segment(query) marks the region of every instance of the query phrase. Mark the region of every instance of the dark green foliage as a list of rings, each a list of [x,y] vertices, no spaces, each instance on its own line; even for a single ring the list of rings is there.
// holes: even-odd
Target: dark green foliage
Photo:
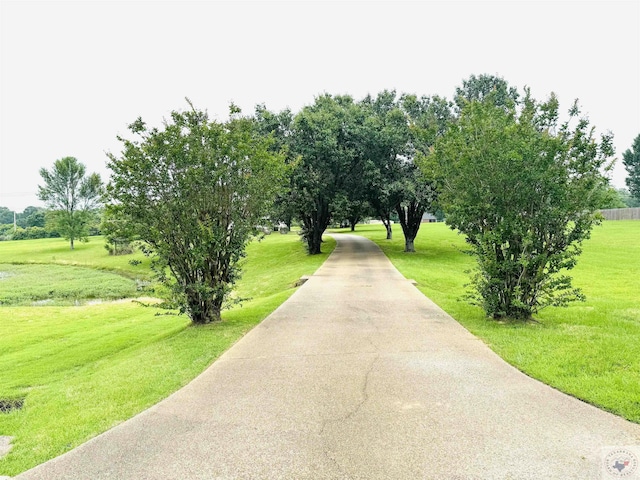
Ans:
[[[404,95],[397,99],[395,91],[383,91],[375,98],[368,96],[360,104],[366,117],[363,127],[362,153],[363,157],[361,181],[363,191],[376,216],[381,219],[387,230],[387,240],[392,238],[391,220],[394,216],[401,224],[405,239],[405,251],[414,252],[414,240],[419,230],[423,215],[428,210],[434,208],[437,194],[432,178],[418,170],[416,160],[434,144],[436,138],[443,133],[452,114],[450,103],[439,97],[417,97],[413,95]]]
[[[12,236],[14,232],[14,226],[11,224],[0,224],[0,241],[3,241],[12,240]]]
[[[313,105],[305,107],[291,122],[290,111],[273,114],[260,105],[255,111],[260,130],[274,136],[279,149],[285,151],[292,169],[288,191],[276,200],[277,208],[271,211],[271,219],[289,222],[295,216],[302,222],[302,235],[311,254],[320,253],[323,233],[330,223],[348,224],[352,227],[365,216],[374,215],[383,220],[390,238],[392,215],[401,221],[408,251],[413,251],[413,241],[419,229],[423,213],[435,204],[436,192],[433,182],[419,172],[414,162],[416,155],[433,144],[437,136],[441,135],[451,114],[451,103],[438,97],[403,96],[398,100],[395,91],[383,91],[375,97],[369,96],[356,103],[351,97],[325,95],[318,97]]]
[[[288,108],[278,113],[274,113],[270,111],[263,105],[257,105],[255,111],[256,127],[259,133],[271,137],[273,141],[270,147],[270,150],[284,155],[285,162],[290,170],[295,165],[296,159],[291,150],[293,122],[293,115]],[[268,215],[272,223],[276,225],[282,222],[290,229],[297,211],[291,178],[289,178],[287,183],[283,189],[278,192]]]
[[[56,231],[50,231],[44,228],[36,226],[23,228],[24,227],[18,227],[14,229],[14,224],[5,224],[0,226],[0,241],[21,240],[44,238],[57,238],[61,236]]]
[[[366,116],[364,125],[365,133],[362,147],[363,151],[362,178],[366,197],[375,214],[385,226],[387,233],[387,239],[392,239],[391,218],[395,213],[396,207],[402,199],[402,186],[400,182],[402,175],[402,163],[409,157],[410,135],[407,117],[398,104],[395,91],[384,90],[375,97],[367,96],[359,103]]]
[[[424,213],[435,205],[437,198],[436,184],[425,176],[413,162],[406,163],[401,166],[401,176],[397,183],[398,192],[399,192],[395,206],[395,210],[402,228],[405,239],[405,252],[415,252],[414,240],[418,233]]]
[[[40,227],[44,228],[46,220],[46,210],[42,208],[30,206],[28,207],[19,215],[18,224],[23,227]]]
[[[0,207],[0,241],[11,240],[17,240],[41,238],[46,238],[54,236],[60,236],[56,231],[44,229],[45,225],[46,210],[39,207],[29,206],[21,213],[15,213],[15,226],[14,223],[14,212],[5,207]]]
[[[0,206],[0,224],[13,224],[14,220],[14,212],[6,207]]]
[[[250,118],[241,117],[236,107],[231,108],[232,118],[224,123],[210,121],[207,114],[192,107],[184,113],[174,111],[162,130],[149,128],[140,118],[130,126],[131,132],[137,136],[136,140],[119,139],[125,144],[121,157],[110,154],[109,168],[114,172],[107,191],[112,203],[108,211],[116,218],[123,218],[127,229],[124,238],[138,238],[143,242],[143,250],[154,258],[153,267],[158,279],[171,289],[173,303],[189,315],[193,323],[207,323],[220,320],[220,313],[240,272],[239,262],[244,257],[245,247],[283,182],[284,158],[271,150],[271,141],[256,130],[256,122]]]
[[[405,239],[405,252],[415,252],[414,241],[420,227],[424,213],[428,211],[434,212],[437,208],[438,192],[433,172],[426,169],[419,169],[418,165],[425,153],[430,151],[437,139],[443,135],[453,117],[452,104],[445,99],[437,96],[418,98],[412,95],[404,95],[401,99],[401,105],[406,115],[410,133],[410,143],[407,152],[408,158],[401,162],[400,169],[401,175],[398,183],[399,191],[395,206],[403,231]]]
[[[331,221],[333,204],[339,193],[344,192],[347,181],[354,172],[359,153],[358,126],[362,121],[359,110],[351,97],[323,95],[317,98],[314,104],[303,108],[294,120],[293,129],[292,151],[298,158],[291,176],[293,203],[296,207],[297,214],[302,223],[301,233],[310,254],[321,254],[322,235]]]
[[[549,305],[563,305],[582,298],[581,293],[572,287],[570,277],[560,273],[575,266],[582,241],[589,237],[591,228],[600,221],[595,211],[601,198],[599,193],[607,181],[599,171],[608,167],[608,157],[613,153],[610,136],[603,136],[600,143],[596,142],[587,120],[581,117],[575,104],[570,111],[570,121],[558,125],[558,103],[554,95],[545,103],[537,103],[528,92],[521,106],[495,101],[492,94],[480,101],[466,102],[462,108],[459,119],[436,145],[432,166],[440,172],[441,202],[445,210],[447,224],[464,234],[478,263],[478,269],[473,281],[478,300],[488,315],[497,318],[527,319],[540,308]]]
[[[472,75],[464,81],[462,87],[456,87],[455,102],[458,112],[462,110],[466,103],[476,101],[482,102],[488,100],[495,105],[509,111],[518,101],[520,95],[515,87],[510,87],[504,79],[493,75],[483,74],[478,76]]]
[[[632,148],[625,151],[623,155],[623,163],[627,171],[628,176],[625,181],[631,195],[633,197],[638,201],[640,201],[640,135],[638,135],[633,142]]]
[[[99,206],[102,193],[102,183],[99,174],[85,175],[86,167],[73,157],[66,157],[56,161],[52,170],[41,169],[40,174],[45,182],[45,186],[38,186],[38,197],[45,202],[51,210],[46,213],[46,225],[49,230],[55,230],[70,241],[70,249],[74,248],[75,239],[86,240],[89,234],[90,225],[96,222],[97,218],[95,210]]]

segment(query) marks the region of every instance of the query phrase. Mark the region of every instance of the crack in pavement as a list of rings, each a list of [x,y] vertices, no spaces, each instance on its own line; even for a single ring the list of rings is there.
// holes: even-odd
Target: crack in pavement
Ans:
[[[368,389],[371,375],[376,363],[379,359],[381,355],[377,354],[373,359],[365,375],[364,381],[361,388],[361,399],[353,408],[350,412],[337,418],[324,420],[319,433],[320,437],[324,436],[326,429],[329,424],[335,424],[349,420],[357,414],[362,408],[369,398]],[[335,467],[339,473],[346,480],[351,479],[347,472],[329,449],[325,448],[323,452],[325,456]]]
[[[332,454],[332,452],[326,449],[325,448],[323,452],[325,456],[325,458],[326,458],[334,465],[337,471],[341,476],[340,478],[347,480],[350,480],[352,477],[348,475],[346,471],[344,470],[340,464]]]
[[[337,418],[324,420],[319,434],[323,436],[328,425],[346,421],[350,419],[358,413],[369,399],[369,395],[367,391],[369,386],[370,378],[376,363],[379,359],[381,355],[377,354],[371,363],[365,375],[364,381],[360,392],[361,394],[361,400],[354,406],[350,412]]]
[[[350,413],[344,417],[343,421],[348,420],[358,413],[364,405],[369,399],[368,388],[371,374],[374,368],[375,364],[379,359],[380,355],[378,354],[373,360],[365,376],[365,381],[361,391],[362,400],[357,404],[355,409]]]

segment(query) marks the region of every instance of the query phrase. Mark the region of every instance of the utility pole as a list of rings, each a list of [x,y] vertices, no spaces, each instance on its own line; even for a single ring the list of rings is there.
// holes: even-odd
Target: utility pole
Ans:
[[[16,214],[15,210],[13,213],[14,215],[14,234],[17,230],[16,215]]]

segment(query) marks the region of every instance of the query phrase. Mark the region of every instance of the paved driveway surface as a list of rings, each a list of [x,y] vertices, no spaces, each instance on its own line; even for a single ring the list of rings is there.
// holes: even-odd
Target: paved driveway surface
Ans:
[[[399,273],[372,242],[357,236],[339,235],[336,249],[323,266],[284,304],[189,385],[143,413],[66,454],[17,477],[21,479],[431,479],[443,480],[498,479],[601,479],[601,447],[611,445],[640,445],[640,425],[632,424],[551,389],[510,367],[424,296]]]

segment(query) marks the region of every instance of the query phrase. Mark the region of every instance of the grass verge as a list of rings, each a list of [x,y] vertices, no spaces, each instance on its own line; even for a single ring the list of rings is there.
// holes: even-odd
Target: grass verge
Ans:
[[[359,225],[355,233],[366,236],[376,242],[402,274],[417,281],[419,289],[508,362],[527,374],[569,394],[634,422],[640,423],[640,305],[638,294],[640,290],[640,221],[612,221],[595,228],[591,238],[584,245],[584,250],[575,269],[570,272],[574,279],[574,285],[581,288],[587,297],[587,301],[562,308],[548,307],[535,316],[540,324],[500,323],[486,318],[480,308],[460,300],[470,277],[464,272],[474,266],[473,258],[460,252],[465,248],[464,238],[441,224],[423,224],[415,243],[417,253],[403,253],[404,243],[401,229],[394,230],[394,240],[386,241],[384,228],[380,226]]]
[[[14,306],[0,308],[0,400],[7,399],[9,404],[23,406],[0,414],[0,434],[14,437],[10,453],[0,460],[0,475],[14,475],[65,452],[154,404],[190,381],[294,292],[293,283],[303,275],[311,274],[322,264],[334,246],[333,239],[326,239],[325,254],[309,257],[296,235],[269,235],[262,241],[249,244],[243,277],[238,285],[239,296],[253,299],[224,313],[222,323],[204,326],[191,326],[186,316],[156,315],[157,310],[131,302],[104,303],[99,305],[26,307]],[[7,250],[12,251],[13,263],[27,263],[28,259],[102,268],[116,260],[126,266],[127,260],[122,257],[109,257],[104,249],[94,249],[92,255],[81,249],[62,258],[47,252],[45,240],[0,243],[0,261],[7,263]],[[29,242],[36,243],[33,259],[29,255]]]

